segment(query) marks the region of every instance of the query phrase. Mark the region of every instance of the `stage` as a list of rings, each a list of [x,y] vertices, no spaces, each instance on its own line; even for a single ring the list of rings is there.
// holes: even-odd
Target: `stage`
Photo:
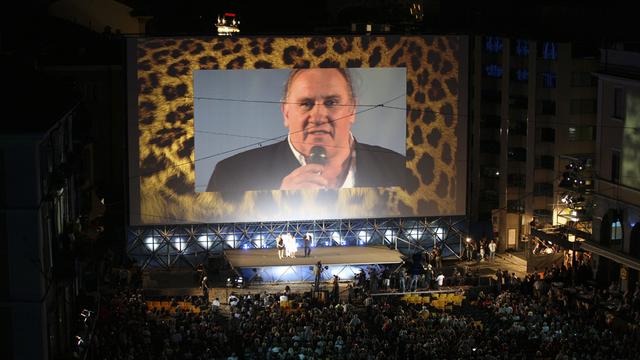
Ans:
[[[399,264],[403,261],[401,252],[382,246],[336,246],[334,247],[322,247],[312,248],[310,257],[303,257],[304,249],[299,247],[296,258],[290,258],[278,259],[277,249],[236,249],[224,251],[224,256],[233,270],[249,282],[313,281],[314,277],[311,267],[321,260],[322,265],[327,267],[322,276],[324,280],[328,280],[337,275],[343,280],[350,280],[361,270],[373,266]]]

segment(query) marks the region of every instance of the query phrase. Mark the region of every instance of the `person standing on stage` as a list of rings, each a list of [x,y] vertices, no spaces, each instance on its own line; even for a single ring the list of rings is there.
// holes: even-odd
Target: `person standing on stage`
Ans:
[[[305,235],[303,239],[304,243],[304,257],[309,257],[311,252],[311,249],[312,235],[308,233],[308,234]]]
[[[295,237],[289,233],[286,234],[286,239],[285,243],[287,256],[292,258],[296,258],[297,248],[297,241]]]
[[[334,275],[333,282],[333,292],[332,296],[333,298],[334,304],[338,304],[340,302],[339,295],[339,279],[338,275]]]
[[[495,262],[495,257],[497,246],[496,242],[493,240],[492,239],[488,246],[489,250],[489,259],[491,262]]]
[[[314,271],[315,278],[314,285],[314,290],[315,292],[319,292],[320,286],[320,282],[322,273],[324,270],[321,261],[318,261],[314,267],[313,271]]]
[[[209,297],[209,292],[208,281],[208,277],[206,276],[204,276],[201,283],[201,288],[203,293],[203,297],[208,303]]]
[[[281,235],[277,237],[276,242],[277,246],[278,254],[279,259],[283,259],[285,254],[285,247],[283,238]]]

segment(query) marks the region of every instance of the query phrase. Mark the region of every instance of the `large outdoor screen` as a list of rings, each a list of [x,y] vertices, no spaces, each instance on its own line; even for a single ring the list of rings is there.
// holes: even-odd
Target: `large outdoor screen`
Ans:
[[[151,38],[131,40],[128,45],[129,63],[129,159],[130,221],[131,225],[190,223],[205,223],[456,215],[464,214],[466,194],[466,116],[461,115],[466,107],[465,38],[452,36],[398,37],[349,37],[243,38]]]

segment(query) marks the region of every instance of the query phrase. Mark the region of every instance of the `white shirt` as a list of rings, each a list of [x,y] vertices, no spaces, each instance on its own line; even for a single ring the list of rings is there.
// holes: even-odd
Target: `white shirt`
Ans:
[[[495,252],[496,250],[496,245],[498,245],[494,242],[493,242],[489,244],[489,248],[490,252]]]
[[[355,188],[356,156],[355,147],[352,146],[351,153],[351,158],[350,167],[347,175],[343,183],[340,188]],[[303,154],[302,154],[296,150],[291,141],[290,136],[288,136],[287,140],[290,148],[294,156],[302,166],[306,165],[306,159]],[[351,133],[351,143],[354,144],[355,140]]]
[[[441,274],[437,276],[436,279],[438,285],[441,286],[443,285],[443,283],[445,276]]]

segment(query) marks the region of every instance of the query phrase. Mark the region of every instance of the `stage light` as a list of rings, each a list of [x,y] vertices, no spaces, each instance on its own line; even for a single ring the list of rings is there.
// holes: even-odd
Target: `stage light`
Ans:
[[[392,241],[394,236],[394,234],[393,230],[389,229],[387,229],[384,234],[386,239],[389,239],[387,240]]]
[[[232,280],[231,278],[227,278],[226,282],[226,286],[228,287],[232,287],[233,285]]]
[[[236,238],[235,234],[230,234],[226,236],[226,243],[229,247],[234,248],[236,247],[235,240],[236,242]]]
[[[245,244],[241,247],[245,250],[249,249],[249,245],[245,243]]]
[[[173,244],[176,249],[181,252],[185,250],[187,243],[184,238],[180,237],[175,237],[177,238],[174,238]]]
[[[333,232],[331,236],[332,241],[340,245],[342,245],[341,238],[340,234],[337,232]]]
[[[205,235],[202,235],[198,237],[198,242],[203,248],[208,249],[211,247],[212,242],[210,240],[209,242],[209,237]]]
[[[465,241],[468,243],[470,243],[472,241],[471,237],[466,237]]]
[[[362,230],[358,232],[359,244],[362,245],[363,245],[369,241],[369,235],[366,231]]]
[[[144,239],[144,243],[147,248],[151,251],[155,251],[160,245],[160,240],[158,240],[153,237],[148,237]]]

